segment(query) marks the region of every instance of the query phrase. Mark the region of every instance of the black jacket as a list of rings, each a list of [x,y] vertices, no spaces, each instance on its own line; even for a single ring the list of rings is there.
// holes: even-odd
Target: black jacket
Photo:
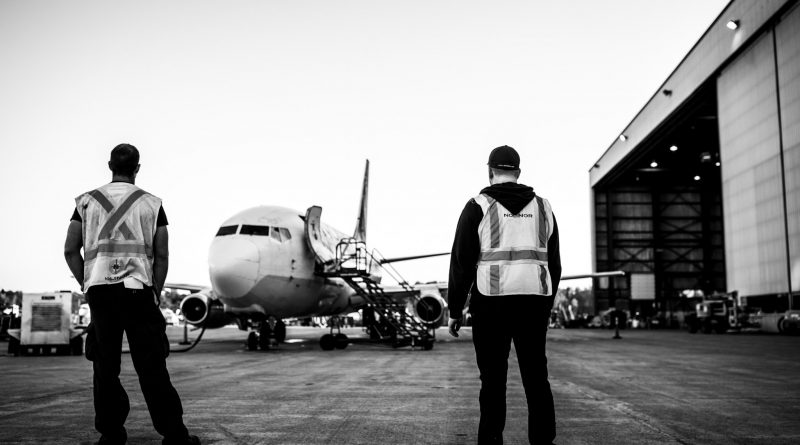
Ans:
[[[469,293],[474,301],[485,297],[473,285],[475,281],[478,261],[480,254],[480,243],[478,227],[483,217],[483,212],[480,206],[471,198],[463,210],[459,219],[451,254],[448,291],[448,302],[451,318],[460,318]],[[497,200],[507,209],[515,214],[519,213],[536,195],[532,188],[521,184],[509,183],[495,184],[480,191]],[[554,216],[553,232],[548,242],[548,266],[551,277],[554,297],[558,289],[561,276],[561,267],[558,226]]]

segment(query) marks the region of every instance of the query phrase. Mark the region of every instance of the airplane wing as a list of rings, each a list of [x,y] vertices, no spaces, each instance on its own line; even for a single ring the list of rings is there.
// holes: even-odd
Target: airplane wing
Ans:
[[[412,260],[426,258],[439,256],[450,255],[450,252],[445,252],[441,253],[427,254],[419,255],[402,257],[388,258],[382,258],[378,260],[379,264],[384,264]]]
[[[444,310],[447,306],[447,282],[432,282],[434,283],[415,284],[412,291],[406,286],[384,286],[384,294],[393,300],[405,303],[408,311],[424,322],[432,325],[440,322],[445,312]],[[585,278],[602,277],[625,276],[625,271],[612,271],[575,275],[562,276],[561,281]]]
[[[610,271],[608,272],[601,272],[585,274],[564,276],[561,277],[561,281],[574,279],[591,278],[607,277],[620,276],[624,276],[627,274],[623,271]]]
[[[209,286],[203,286],[191,284],[179,283],[165,283],[164,289],[179,290],[183,290],[188,291],[192,293],[196,293],[208,289],[210,290],[212,288]]]

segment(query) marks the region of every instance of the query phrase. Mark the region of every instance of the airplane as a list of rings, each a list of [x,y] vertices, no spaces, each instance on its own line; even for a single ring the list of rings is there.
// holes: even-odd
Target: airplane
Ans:
[[[391,263],[444,255],[450,252],[385,259],[375,251],[367,251],[366,242],[369,163],[367,159],[365,168],[359,213],[354,234],[350,236],[321,222],[321,206],[310,206],[305,213],[279,206],[258,206],[241,211],[223,222],[210,245],[208,259],[211,286],[168,283],[165,288],[192,291],[181,301],[180,308],[186,322],[201,328],[219,328],[235,322],[240,330],[249,331],[246,344],[249,350],[267,350],[286,339],[286,318],[331,317],[330,330],[319,339],[323,350],[344,349],[351,340],[340,332],[333,334],[336,316],[361,310],[365,328],[372,340],[390,342],[395,346],[419,345],[426,350],[431,349],[435,340],[435,329],[446,313],[446,283],[433,283],[411,286],[394,271]],[[562,280],[600,276],[616,276],[623,272],[603,272],[593,274],[565,276]],[[396,287],[381,286],[382,274],[386,272],[399,283]]]
[[[373,289],[384,302],[384,306],[395,303],[394,316],[376,315],[370,293],[358,289],[379,286],[383,275],[390,263],[450,254],[442,253],[385,259],[375,251],[366,252],[367,206],[369,175],[369,159],[365,168],[359,213],[354,234],[350,236],[321,222],[321,206],[312,206],[304,213],[280,206],[259,206],[244,210],[225,220],[219,228],[209,248],[208,259],[211,287],[169,283],[164,288],[188,290],[192,292],[180,302],[181,313],[189,324],[205,328],[218,328],[235,322],[241,330],[250,330],[247,340],[248,350],[267,349],[286,340],[286,318],[330,317],[365,309],[364,320],[371,338],[378,340],[398,335],[386,321],[411,323],[416,329],[431,328],[441,321],[447,307],[442,286],[432,285],[411,286],[400,278],[398,286]],[[331,332],[322,336],[319,342],[323,349],[345,348],[350,340],[342,333],[335,334]],[[422,335],[422,346],[426,349],[432,348],[433,338]],[[341,269],[351,274],[344,277],[340,276]],[[412,323],[404,318],[414,318]]]

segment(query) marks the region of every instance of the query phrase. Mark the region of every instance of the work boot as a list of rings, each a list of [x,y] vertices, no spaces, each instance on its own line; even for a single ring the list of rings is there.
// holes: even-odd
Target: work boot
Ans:
[[[127,441],[127,434],[123,431],[122,435],[116,436],[112,436],[102,435],[95,445],[125,445]]]
[[[192,435],[188,435],[180,439],[168,438],[165,437],[162,441],[162,445],[200,445],[201,443],[198,436]]]

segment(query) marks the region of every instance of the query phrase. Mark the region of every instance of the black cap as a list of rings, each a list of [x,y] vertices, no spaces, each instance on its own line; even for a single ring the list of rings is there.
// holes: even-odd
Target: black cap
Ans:
[[[520,157],[516,150],[509,146],[505,145],[493,149],[489,156],[488,165],[492,168],[507,170],[515,170],[519,169]]]

